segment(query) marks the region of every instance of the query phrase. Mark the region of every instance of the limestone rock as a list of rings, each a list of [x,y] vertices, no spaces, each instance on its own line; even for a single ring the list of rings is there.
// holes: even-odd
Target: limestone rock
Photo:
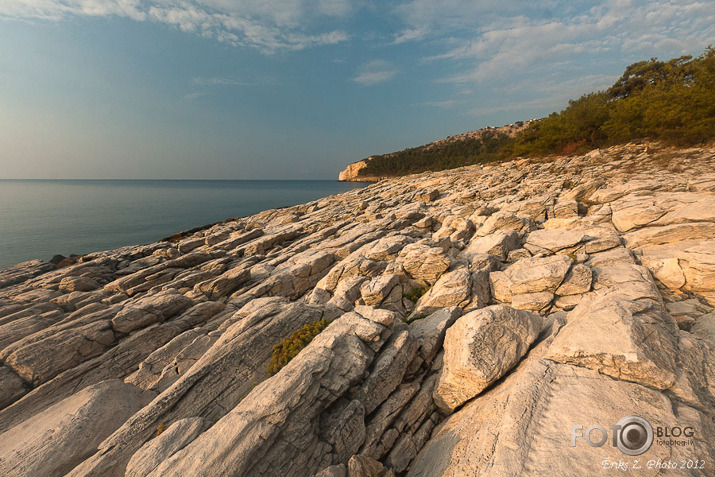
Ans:
[[[581,232],[573,230],[551,229],[540,229],[532,232],[527,236],[524,247],[533,253],[537,253],[541,251],[545,251],[549,253],[556,253],[562,250],[574,247],[585,240],[585,234]]]
[[[432,201],[438,198],[440,194],[439,190],[435,189],[430,190],[422,192],[416,195],[416,199],[421,201],[428,202]]]
[[[196,284],[193,288],[197,291],[206,294],[209,299],[217,299],[223,296],[231,294],[242,285],[250,280],[251,276],[250,270],[243,267],[237,267],[228,271],[216,278]]]
[[[647,246],[654,246],[686,240],[703,239],[711,239],[715,234],[715,223],[703,222],[705,223],[690,223],[648,227],[624,234],[624,238],[629,248],[637,248]]]
[[[4,366],[0,366],[0,383],[3,383],[0,387],[0,410],[18,399],[28,391],[24,382],[20,377],[8,368]]]
[[[625,296],[616,288],[613,293],[600,298],[582,301],[569,315],[569,322],[555,339],[547,358],[554,361],[586,367],[618,379],[636,382],[658,389],[667,389],[675,382],[677,355],[677,326],[657,302],[642,299],[637,301]]]
[[[372,413],[389,395],[399,384],[408,366],[415,356],[418,345],[406,326],[399,332],[397,326],[395,332],[389,339],[374,363],[372,371],[362,384],[359,389],[352,393],[353,398],[358,399],[363,403],[366,415]]]
[[[374,349],[379,349],[390,330],[386,327],[350,312],[334,322],[319,335],[295,358],[277,374],[256,387],[243,401],[211,428],[159,466],[152,475],[184,475],[205,472],[216,474],[244,475],[248,473],[255,475],[283,475],[316,473],[321,460],[329,457],[332,447],[319,439],[313,423],[336,399],[358,381],[374,357]],[[298,449],[313,449],[313,452],[302,452]]]
[[[169,241],[21,264],[0,271],[0,474],[118,477],[126,475],[385,475],[606,475],[603,462],[620,454],[611,444],[592,448],[581,438],[570,448],[571,426],[611,425],[636,412],[656,426],[696,429],[691,446],[666,446],[655,442],[641,462],[707,458],[715,453],[708,436],[715,435],[715,345],[715,146],[675,149],[652,144],[627,144],[583,154],[482,164],[391,179],[300,205],[273,209],[173,236]],[[275,375],[266,375],[274,347],[306,324],[320,320],[332,323]],[[666,469],[672,475],[706,475],[711,466],[706,469]],[[474,325],[473,315],[493,317]],[[643,475],[665,471],[644,468]]]
[[[425,280],[433,284],[451,265],[451,260],[447,257],[442,249],[438,247],[432,247],[422,244],[410,244],[403,248],[398,255],[397,262],[403,266],[405,270],[412,278]]]
[[[376,306],[380,304],[389,297],[394,288],[400,285],[400,280],[398,276],[393,274],[387,274],[375,278],[362,284],[360,291],[364,304],[370,306]]]
[[[462,254],[470,257],[476,254],[489,254],[497,256],[504,260],[511,251],[520,247],[521,243],[517,232],[511,230],[505,231],[495,232],[485,236],[477,237],[471,240],[465,249]]]
[[[563,296],[582,294],[590,291],[592,280],[592,271],[587,265],[581,264],[576,264],[570,269],[563,282],[556,290],[556,294]]]
[[[536,293],[545,291],[554,292],[561,284],[564,280],[572,264],[572,259],[564,255],[557,255],[543,258],[536,257],[519,260],[504,272],[511,283],[509,289],[512,294]]]
[[[412,464],[407,475],[417,477],[476,475],[486,476],[513,475],[525,468],[534,475],[603,475],[603,460],[618,461],[620,452],[609,445],[591,447],[581,438],[576,438],[576,448],[570,448],[571,427],[578,424],[584,430],[594,423],[614,423],[635,413],[652,423],[664,426],[688,426],[708,432],[711,426],[701,412],[689,406],[679,406],[675,415],[672,400],[655,390],[632,383],[611,379],[589,369],[555,363],[545,360],[534,360],[521,367],[504,382],[452,415],[435,432]],[[693,448],[653,445],[646,457],[655,460],[686,459],[693,452],[709,453],[707,443],[696,440]],[[674,470],[674,475],[694,475],[690,470]]]
[[[96,449],[97,445],[125,421],[133,413],[149,402],[154,395],[117,380],[103,382],[87,388],[60,402],[0,435],[0,473],[5,476],[52,475],[64,475]]]
[[[348,477],[385,477],[386,472],[385,469],[381,463],[364,455],[355,455],[349,459],[347,466]]]
[[[478,230],[477,234],[481,236],[489,235],[495,232],[503,231],[501,232],[514,231],[521,233],[527,231],[532,227],[528,219],[523,219],[507,212],[502,212],[500,211],[490,216]]]
[[[172,316],[176,315],[189,308],[194,303],[190,299],[172,290],[167,290],[156,294],[144,297],[126,304],[122,310],[112,319],[112,328],[116,331],[122,333],[127,333],[136,329],[141,328],[156,322],[163,321]]]
[[[59,287],[60,291],[66,292],[79,291],[88,291],[95,290],[101,286],[94,280],[90,278],[82,277],[64,277],[60,282]]]
[[[502,305],[497,305],[468,313],[457,320],[454,325],[447,330],[444,346],[445,351],[444,366],[434,396],[435,401],[442,410],[449,412],[476,396],[511,369],[525,354],[540,332],[543,320],[537,315]]]
[[[459,268],[441,276],[434,285],[421,297],[416,305],[415,314],[428,314],[440,308],[456,306],[466,307],[470,303],[472,296],[472,278],[471,274],[467,268]]]
[[[194,440],[203,431],[210,426],[210,421],[199,417],[178,420],[172,424],[164,431],[146,444],[133,455],[126,468],[126,477],[144,477],[148,475],[165,460]]]
[[[115,342],[115,336],[108,321],[99,321],[72,329],[66,329],[20,347],[12,352],[6,359],[5,364],[11,368],[26,381],[36,385],[48,381],[56,375],[104,352]]]
[[[553,293],[544,291],[545,292],[528,293],[513,295],[511,301],[511,306],[516,309],[538,312],[544,311],[551,303],[555,297]]]
[[[442,345],[446,331],[462,313],[459,307],[450,307],[448,308],[443,308],[422,319],[417,320],[410,324],[410,333],[419,345],[418,350],[418,354],[423,362],[430,363],[432,361]]]

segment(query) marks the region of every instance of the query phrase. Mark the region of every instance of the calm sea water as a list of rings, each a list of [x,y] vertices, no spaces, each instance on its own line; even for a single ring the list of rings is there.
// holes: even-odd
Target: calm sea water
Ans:
[[[54,254],[82,254],[129,245],[153,242],[178,232],[233,217],[250,215],[266,209],[299,204],[356,188],[363,185],[333,181],[238,181],[108,180],[0,180],[0,269],[29,259],[49,260]]]

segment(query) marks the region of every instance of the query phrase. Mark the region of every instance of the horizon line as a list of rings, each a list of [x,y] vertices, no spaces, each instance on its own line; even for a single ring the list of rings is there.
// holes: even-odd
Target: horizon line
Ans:
[[[222,182],[245,181],[276,181],[289,182],[310,181],[333,182],[342,182],[337,179],[183,179],[161,178],[144,178],[140,179],[124,178],[0,178],[0,181],[201,181]]]

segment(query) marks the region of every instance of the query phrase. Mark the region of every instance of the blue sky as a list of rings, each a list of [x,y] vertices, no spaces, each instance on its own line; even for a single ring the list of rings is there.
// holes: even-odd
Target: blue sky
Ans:
[[[0,178],[333,179],[344,165],[367,156],[402,149],[466,131],[544,116],[567,105],[567,100],[611,85],[628,64],[655,56],[665,59],[684,54],[698,54],[715,41],[715,6],[712,1],[572,1],[392,0],[0,0]]]

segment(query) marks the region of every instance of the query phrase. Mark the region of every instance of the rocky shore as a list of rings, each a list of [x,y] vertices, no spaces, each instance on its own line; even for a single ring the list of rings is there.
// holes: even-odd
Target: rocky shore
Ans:
[[[641,463],[623,475],[659,475],[668,464],[667,475],[712,475],[715,463],[715,148],[672,149],[630,144],[577,156],[538,160],[527,159],[392,179],[299,206],[273,210],[213,226],[170,241],[91,254],[64,268],[34,260],[0,272],[0,476],[190,476],[197,475],[358,477],[362,476],[613,475],[612,462]],[[657,436],[648,450],[636,458],[612,445],[611,425],[632,414],[648,420]],[[330,324],[276,374],[267,373],[275,346],[304,326],[323,320]],[[593,446],[580,434],[597,423],[608,433],[602,446]],[[663,432],[692,430],[685,444],[664,443]],[[589,439],[597,444],[601,437],[597,428]]]

